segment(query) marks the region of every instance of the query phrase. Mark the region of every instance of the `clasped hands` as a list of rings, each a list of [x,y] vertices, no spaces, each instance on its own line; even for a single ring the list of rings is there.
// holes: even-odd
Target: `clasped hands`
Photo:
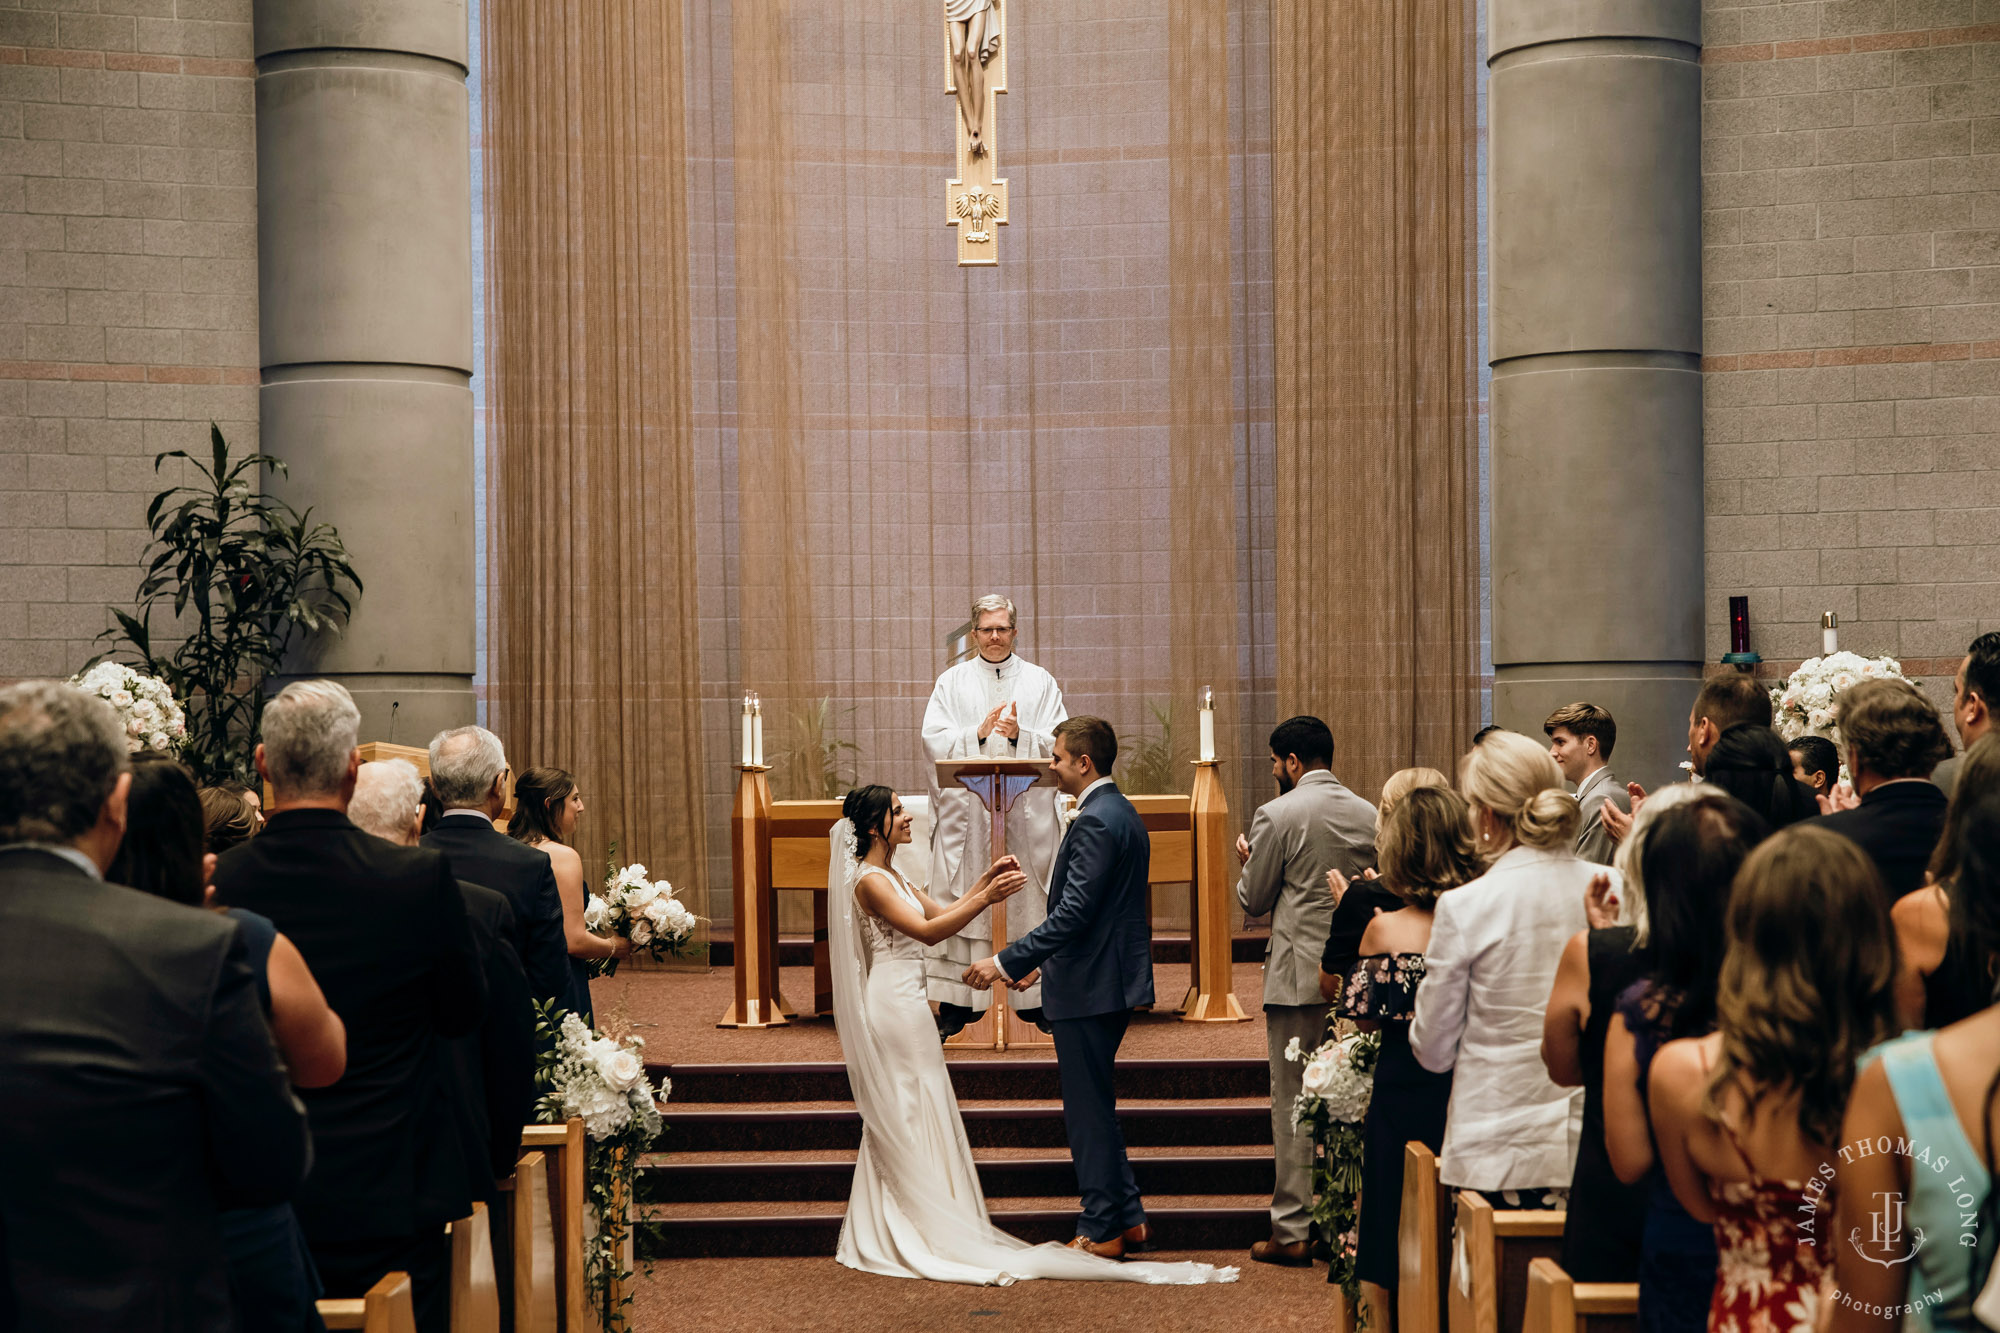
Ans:
[[[978,731],[979,738],[983,741],[996,731],[1007,740],[1018,740],[1019,735],[1018,710],[1017,704],[1010,702],[998,705],[986,716]]]
[[[1010,855],[997,859],[974,886],[973,893],[989,905],[1003,901],[1026,886],[1026,874],[1020,869],[1018,859]],[[985,991],[997,984],[1016,990],[1024,990],[1033,983],[1038,974],[1038,970],[1017,981],[1009,981],[1001,971],[994,956],[971,963],[961,978],[969,988]]]

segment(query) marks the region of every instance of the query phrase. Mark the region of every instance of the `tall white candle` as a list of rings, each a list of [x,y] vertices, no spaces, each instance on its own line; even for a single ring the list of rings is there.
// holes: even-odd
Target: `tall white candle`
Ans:
[[[1212,763],[1215,759],[1215,745],[1213,699],[1212,687],[1204,687],[1199,717],[1200,725],[1200,761]]]
[[[763,718],[761,712],[761,699],[753,696],[752,728],[753,744],[753,765],[760,768],[764,766]]]
[[[1823,655],[1830,655],[1838,651],[1837,614],[1828,610],[1822,617],[1822,641]]]
[[[746,691],[743,701],[741,720],[741,766],[747,768],[752,766],[754,760],[753,737],[753,719],[750,693]]]

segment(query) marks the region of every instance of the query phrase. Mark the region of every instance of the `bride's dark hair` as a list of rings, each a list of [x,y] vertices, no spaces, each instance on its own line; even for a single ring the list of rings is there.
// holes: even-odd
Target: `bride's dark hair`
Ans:
[[[852,789],[843,800],[842,813],[855,827],[855,857],[857,861],[865,859],[875,840],[883,837],[883,826],[893,806],[894,790],[878,783]]]

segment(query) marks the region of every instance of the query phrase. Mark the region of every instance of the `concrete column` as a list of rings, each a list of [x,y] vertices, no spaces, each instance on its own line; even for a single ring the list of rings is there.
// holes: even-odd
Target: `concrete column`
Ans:
[[[475,563],[473,491],[471,221],[467,9],[462,0],[255,0],[262,441],[291,468],[272,489],[338,527],[367,587],[347,633],[289,665],[293,673],[331,676],[348,685],[363,712],[363,739],[389,739],[393,705],[395,741],[422,745],[436,730],[474,718]]]
[[[1490,0],[1489,188],[1494,714],[1497,723],[1534,735],[1553,707],[1582,698],[1609,708],[1620,724],[1613,769],[1650,786],[1674,776],[1703,662],[1703,521],[1700,242],[1700,18],[1697,0]]]

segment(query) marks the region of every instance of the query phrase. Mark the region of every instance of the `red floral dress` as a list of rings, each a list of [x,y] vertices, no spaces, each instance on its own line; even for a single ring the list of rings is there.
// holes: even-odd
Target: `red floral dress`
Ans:
[[[1717,1210],[1713,1225],[1718,1251],[1717,1279],[1709,1314],[1708,1333],[1812,1333],[1820,1307],[1834,1295],[1831,1255],[1824,1253],[1801,1222],[1815,1215],[1831,1226],[1832,1188],[1810,1192],[1802,1183],[1758,1179],[1753,1166],[1751,1181],[1713,1182],[1709,1192]],[[1749,1161],[1725,1124],[1725,1132],[1747,1166]]]

